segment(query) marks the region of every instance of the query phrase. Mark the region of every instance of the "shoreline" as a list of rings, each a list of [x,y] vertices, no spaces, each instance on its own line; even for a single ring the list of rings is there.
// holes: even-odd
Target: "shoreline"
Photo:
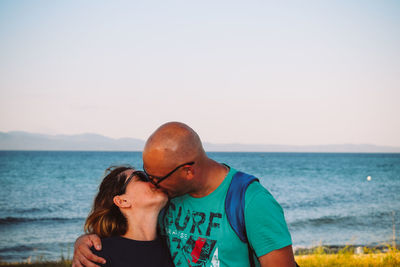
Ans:
[[[392,250],[399,251],[400,244],[396,244],[394,247],[387,243],[386,244],[374,245],[375,246],[369,245],[353,245],[355,244],[349,245],[320,245],[312,247],[294,247],[293,249],[294,255],[299,256],[305,255],[322,254],[338,254],[346,252],[347,253],[359,254],[386,253],[390,252]]]

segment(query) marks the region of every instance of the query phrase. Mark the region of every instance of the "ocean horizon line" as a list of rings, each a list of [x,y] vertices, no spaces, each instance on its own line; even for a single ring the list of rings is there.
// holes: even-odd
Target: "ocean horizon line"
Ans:
[[[145,141],[141,139],[127,137],[123,138],[113,138],[104,136],[99,134],[89,133],[73,135],[66,135],[62,134],[54,135],[33,133],[18,131],[12,131],[8,132],[0,132],[0,151],[109,151],[120,152],[135,151],[142,151],[144,147]],[[308,145],[263,144],[229,143],[213,143],[205,141],[203,143],[204,147],[207,152],[263,152],[312,153],[400,153],[400,147],[395,146],[379,145],[364,143],[359,144],[347,143]]]
[[[258,154],[256,153],[263,154],[267,153],[276,154],[389,154],[387,155],[394,154],[400,154],[400,150],[399,152],[364,152],[342,151],[225,151],[207,150],[206,153],[245,153]],[[81,150],[69,149],[71,150],[66,149],[62,150],[58,149],[0,149],[0,152],[88,152],[111,153],[130,153],[128,152],[142,153],[142,150]]]

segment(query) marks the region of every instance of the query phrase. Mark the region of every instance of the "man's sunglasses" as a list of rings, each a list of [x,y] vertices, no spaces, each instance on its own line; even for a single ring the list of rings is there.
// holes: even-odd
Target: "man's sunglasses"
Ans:
[[[185,166],[188,165],[194,165],[195,163],[193,160],[192,162],[188,162],[180,165],[178,166],[174,169],[164,176],[161,177],[152,175],[147,173],[143,165],[143,172],[147,177],[148,181],[149,181],[153,184],[158,187],[159,184],[164,180],[170,176],[176,171],[180,168]]]
[[[196,162],[190,162],[182,164],[181,164],[171,171],[166,175],[162,177],[160,177],[148,174],[144,168],[143,166],[144,171],[142,171],[138,170],[131,173],[131,174],[126,180],[120,191],[119,195],[120,195],[124,194],[127,186],[134,176],[138,177],[140,181],[146,182],[150,182],[157,187],[159,187],[159,183],[160,183],[171,175],[180,168],[187,165],[192,165]]]

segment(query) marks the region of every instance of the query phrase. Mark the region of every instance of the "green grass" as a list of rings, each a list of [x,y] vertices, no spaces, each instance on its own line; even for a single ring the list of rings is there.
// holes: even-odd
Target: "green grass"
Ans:
[[[363,254],[354,254],[355,249],[351,246],[347,246],[343,248],[338,248],[334,249],[327,247],[320,246],[312,249],[301,251],[300,254],[295,256],[297,263],[302,267],[382,267],[400,267],[400,250],[387,246],[384,253],[381,249],[363,247]],[[71,267],[71,260],[62,259],[56,262],[55,261],[51,262],[38,259],[37,261],[30,263],[0,263],[0,266],[15,267],[22,267],[26,266],[33,267]]]
[[[338,250],[336,253],[330,254],[328,249],[321,246],[316,248],[310,253],[306,255],[295,255],[296,261],[301,267],[334,267],[338,266],[347,267],[400,267],[400,251],[389,246],[388,245],[387,252],[383,253],[382,251],[376,249],[366,248],[362,249],[364,254],[354,254],[354,247],[348,246]]]

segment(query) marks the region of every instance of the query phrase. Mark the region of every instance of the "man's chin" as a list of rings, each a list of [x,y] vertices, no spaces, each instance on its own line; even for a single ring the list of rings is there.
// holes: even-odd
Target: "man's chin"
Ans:
[[[164,192],[167,194],[169,199],[174,198],[178,196],[179,195],[174,192],[172,192],[165,190]]]
[[[161,192],[165,193],[168,197],[169,198],[173,197],[170,195],[173,195],[173,193],[168,191],[168,190],[165,189],[161,187],[157,190],[163,191]]]

